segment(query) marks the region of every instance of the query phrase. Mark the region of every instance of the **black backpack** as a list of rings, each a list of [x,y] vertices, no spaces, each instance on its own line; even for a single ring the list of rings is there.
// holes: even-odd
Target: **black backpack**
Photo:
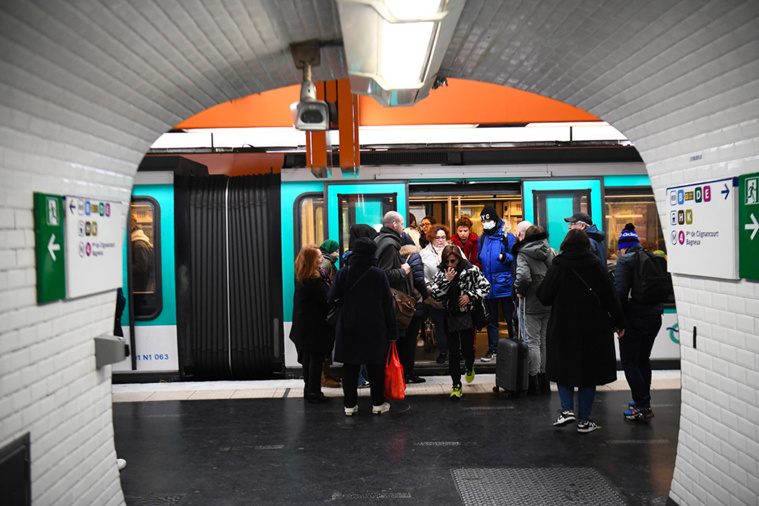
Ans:
[[[648,251],[643,250],[638,252],[635,256],[634,263],[634,268],[632,280],[632,300],[637,303],[642,304],[656,304],[666,302],[674,301],[674,294],[671,275],[667,270],[667,262],[665,258],[654,254]]]

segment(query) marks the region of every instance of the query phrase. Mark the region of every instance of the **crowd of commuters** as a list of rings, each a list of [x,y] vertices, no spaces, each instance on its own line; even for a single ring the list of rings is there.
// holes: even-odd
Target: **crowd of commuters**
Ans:
[[[387,212],[378,231],[368,224],[350,226],[348,248],[336,266],[340,248],[336,240],[303,247],[296,260],[293,323],[290,337],[297,347],[304,377],[304,397],[312,404],[328,400],[320,391],[333,349],[335,361],[341,362],[345,414],[350,417],[359,411],[357,389],[368,383],[374,415],[385,413],[391,408],[385,397],[384,372],[390,341],[396,341],[407,384],[426,381],[415,373],[416,342],[426,320],[434,325],[439,365],[447,362],[452,384],[451,399],[462,397],[461,360],[466,382],[474,380],[476,331],[474,309],[485,301],[491,314],[487,324],[488,346],[482,362],[496,359],[502,314],[510,337],[519,336],[527,342],[529,370],[528,395],[550,392],[550,382],[556,382],[561,406],[553,426],[562,427],[577,421],[577,432],[590,433],[599,427],[590,417],[597,386],[616,381],[614,335],[619,339],[622,364],[633,398],[623,415],[630,420],[650,419],[651,348],[661,325],[662,304],[634,302],[631,297],[637,254],[643,250],[633,224],[628,224],[619,236],[617,270],[610,276],[606,266],[605,233],[597,228],[587,213],[577,213],[566,219],[569,228],[558,253],[550,246],[547,230],[523,220],[513,228],[490,206],[485,206],[480,215],[482,235],[474,234],[472,218],[463,215],[456,221],[454,233],[430,215],[424,217],[419,228],[412,213],[407,227],[400,212]],[[400,324],[393,301],[399,291],[413,299],[417,309],[410,321]],[[326,317],[331,307],[339,307],[336,321],[328,324]],[[578,402],[575,415],[575,388]]]

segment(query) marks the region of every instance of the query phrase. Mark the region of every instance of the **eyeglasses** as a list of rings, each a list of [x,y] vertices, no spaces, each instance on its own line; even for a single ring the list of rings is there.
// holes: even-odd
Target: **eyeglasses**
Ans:
[[[446,260],[446,264],[456,264],[458,261],[459,260],[455,258],[453,259],[448,259]]]

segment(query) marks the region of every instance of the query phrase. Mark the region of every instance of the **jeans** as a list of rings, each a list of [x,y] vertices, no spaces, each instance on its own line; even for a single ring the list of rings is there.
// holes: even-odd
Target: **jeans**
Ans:
[[[487,299],[490,312],[490,319],[487,324],[488,342],[489,351],[496,353],[499,339],[499,304],[503,311],[504,317],[507,323],[509,337],[515,337],[512,321],[514,306],[511,297],[502,297],[500,298],[491,298]]]
[[[445,328],[445,309],[438,309],[429,307],[430,314],[430,318],[435,328],[435,338],[439,352],[442,354],[448,354],[448,346]]]
[[[524,316],[524,323],[520,323],[524,329],[524,339],[528,345],[529,363],[529,375],[535,375],[545,372],[546,356],[546,346],[547,330],[550,313],[526,313]]]
[[[579,420],[589,420],[596,390],[596,385],[588,386],[578,387],[578,400],[579,410],[577,414]],[[558,388],[561,404],[562,411],[574,410],[574,387],[558,384]]]
[[[362,365],[356,364],[343,364],[343,373],[342,384],[344,396],[344,407],[351,408],[357,405],[358,390],[357,389],[359,371]],[[370,385],[370,392],[373,406],[377,406],[381,405],[385,402],[384,391],[385,387],[384,374],[385,364],[378,365],[367,365],[368,378]]]
[[[661,315],[652,315],[641,319],[627,319],[627,324],[624,335],[619,341],[621,363],[634,401],[637,407],[650,408],[650,388],[652,376],[650,358],[651,351],[656,337],[661,326]]]
[[[464,357],[466,370],[473,367],[475,356],[474,344],[475,332],[473,328],[459,332],[452,332],[448,334],[450,347],[449,362],[449,372],[454,386],[461,383],[460,356],[460,352]]]

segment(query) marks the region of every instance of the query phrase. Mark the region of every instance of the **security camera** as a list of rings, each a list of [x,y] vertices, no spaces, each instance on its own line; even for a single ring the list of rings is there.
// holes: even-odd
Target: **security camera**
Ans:
[[[325,131],[329,129],[329,107],[326,101],[320,101],[316,99],[316,90],[312,81],[303,81],[301,89],[301,99],[297,106],[297,112],[295,126],[296,129],[307,131]]]

